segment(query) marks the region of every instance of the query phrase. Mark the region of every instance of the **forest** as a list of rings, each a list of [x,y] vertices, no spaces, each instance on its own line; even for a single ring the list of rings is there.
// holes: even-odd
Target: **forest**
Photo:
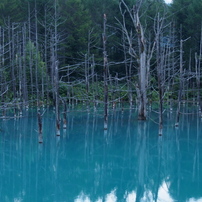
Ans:
[[[6,109],[13,109],[13,116],[19,116],[23,108],[34,106],[40,107],[50,105],[55,106],[58,126],[60,118],[60,106],[66,106],[67,104],[82,103],[96,108],[97,104],[103,104],[104,110],[105,129],[107,125],[108,107],[115,107],[119,103],[128,103],[131,107],[135,105],[138,109],[138,120],[147,120],[147,107],[157,102],[159,118],[159,134],[162,134],[162,115],[165,107],[172,107],[173,103],[177,104],[176,117],[176,127],[179,123],[180,105],[184,102],[194,102],[201,108],[201,94],[200,90],[201,82],[202,28],[202,1],[192,0],[173,0],[172,4],[167,4],[162,0],[8,0],[0,0],[0,101],[1,117],[6,117]],[[39,124],[41,115],[39,111]]]
[[[202,64],[202,0],[174,0],[169,5],[163,0],[0,0],[0,160],[0,201],[37,201],[111,202],[124,201],[131,202],[138,201],[182,201],[197,202],[202,201],[201,187],[202,181],[202,135],[202,94],[201,90]]]

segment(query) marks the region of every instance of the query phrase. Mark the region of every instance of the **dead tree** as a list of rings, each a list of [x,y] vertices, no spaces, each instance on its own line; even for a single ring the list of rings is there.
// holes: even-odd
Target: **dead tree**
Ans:
[[[35,15],[34,13],[35,17],[35,38],[36,50],[36,54],[35,69],[35,82],[36,92],[37,106],[39,109],[39,101],[40,97],[39,92],[39,86],[38,79],[39,81],[38,74],[38,56],[39,46],[38,31],[38,18],[37,7],[36,0],[35,1]]]
[[[64,107],[63,116],[63,129],[66,130],[67,128],[67,106],[65,102],[63,102]]]
[[[11,67],[11,74],[10,72],[12,86],[13,98],[13,100],[16,100],[16,87],[17,85],[15,75],[15,40],[16,42],[15,35],[15,30],[17,29],[18,25],[19,24],[15,23],[10,24],[10,20],[9,19],[8,26],[8,40],[10,41],[9,46],[9,63]]]
[[[131,109],[132,107],[133,101],[132,88],[131,83],[132,81],[131,82],[132,71],[133,59],[130,55],[130,61],[128,65],[127,56],[127,49],[126,38],[124,33],[122,33],[122,38],[124,57],[124,62],[126,75],[127,85],[128,96],[130,107]]]
[[[169,88],[169,84],[171,79],[170,72],[170,56],[171,58],[170,46],[172,46],[170,39],[172,38],[169,28],[171,24],[172,23],[165,23],[166,21],[166,17],[164,13],[161,18],[159,13],[157,13],[154,26],[155,30],[156,51],[156,68],[158,87],[158,91],[159,99],[158,97],[159,103],[159,112],[158,110],[159,118],[159,124],[158,122],[159,128],[159,136],[161,136],[163,131],[163,109],[164,97],[166,92]]]
[[[158,87],[159,95],[159,128],[159,133],[160,137],[162,135],[163,123],[163,85],[162,87],[163,80],[162,82],[163,76],[163,63],[162,48],[160,42],[161,39],[160,34],[161,28],[163,23],[160,23],[160,21],[159,12],[157,15],[156,32],[156,52],[157,70]]]
[[[87,98],[87,102],[86,105],[87,103],[87,108],[89,111],[89,59],[88,54],[85,54],[85,82],[86,90]]]
[[[37,113],[38,121],[38,132],[39,134],[38,139],[39,143],[43,143],[42,129],[42,116],[40,112],[40,110],[38,110],[38,115]]]
[[[55,72],[54,79],[55,87],[54,85],[55,101],[55,106],[56,122],[56,135],[59,136],[60,136],[60,120],[59,105],[59,91],[58,93],[59,85],[58,69],[58,61],[56,61],[55,64]]]
[[[180,43],[180,67],[179,76],[179,80],[180,84],[179,82],[178,98],[178,104],[176,114],[176,119],[175,126],[177,127],[179,126],[180,114],[181,105],[182,97],[184,82],[183,67],[183,43],[189,39],[188,37],[187,39],[183,40],[181,38]]]
[[[23,91],[22,89],[23,95],[23,106],[26,106],[28,103],[28,95],[27,82],[26,65],[26,30],[27,32],[25,22],[22,28],[22,37],[23,35],[22,40],[22,74],[23,76],[22,81]]]
[[[198,58],[199,57],[201,56],[198,56],[197,52],[195,52],[195,69],[196,79],[197,93],[197,105],[201,106],[200,105],[200,62]]]
[[[6,77],[4,76],[5,70],[4,63],[5,65],[5,31],[1,26],[0,28],[0,66],[2,67],[0,71],[0,88],[1,92],[0,97],[0,103],[2,106],[2,116],[5,117],[5,112],[6,114],[5,107],[5,96],[7,91],[5,89],[6,80],[5,79]]]
[[[104,14],[103,21],[103,32],[102,36],[103,40],[103,69],[104,85],[104,129],[107,130],[108,126],[108,61],[106,47],[107,38],[106,31],[106,23],[107,21],[106,14]]]
[[[138,65],[138,81],[136,85],[137,98],[138,104],[138,119],[141,120],[146,120],[147,116],[146,106],[147,104],[147,92],[148,78],[150,66],[150,62],[153,54],[155,42],[152,46],[147,46],[147,41],[145,37],[145,30],[144,30],[139,16],[141,4],[142,4],[142,0],[137,4],[130,10],[124,0],[122,0],[120,4],[120,9],[122,17],[122,22],[119,21],[122,30],[125,35],[128,45],[128,50],[131,57],[135,59]],[[133,38],[134,36],[130,29],[126,26],[126,20],[125,18],[126,10],[129,15],[136,32],[135,36],[138,43],[138,47],[136,51],[136,49],[133,42]],[[124,7],[125,9],[122,8]]]
[[[202,25],[201,27],[201,32],[200,47],[199,54],[198,56],[196,52],[195,57],[195,61],[196,71],[196,75],[197,91],[197,103],[198,101],[200,115],[202,116],[201,111],[202,113],[202,106],[201,95],[200,91],[201,81],[201,67],[202,51]]]
[[[33,87],[34,89],[33,80],[34,80],[33,75],[33,52],[32,48],[29,48],[28,52],[29,58],[29,74],[30,80],[31,84],[30,82],[31,95],[34,95],[34,91]],[[31,31],[32,33],[31,28],[31,13],[30,4],[29,1],[27,7],[28,5],[28,39],[31,46]]]
[[[47,52],[48,48],[47,49],[48,45],[48,39],[47,35],[48,36],[47,15],[47,6],[45,6],[44,11],[44,60],[45,62],[46,76],[45,80],[46,84],[46,90],[45,88],[46,94],[46,103],[47,101],[46,105],[48,103],[49,99],[49,87],[48,87],[50,84],[49,76],[48,76],[49,74],[48,67],[47,63],[48,65],[48,50]]]
[[[51,77],[53,93],[54,102],[55,106],[56,122],[56,135],[59,136],[60,136],[60,121],[59,104],[59,71],[58,50],[59,37],[58,32],[58,28],[59,24],[58,19],[59,21],[58,13],[58,9],[57,5],[58,1],[56,0],[54,0],[54,12],[53,25],[52,29],[50,46],[51,52]]]
[[[18,56],[17,59],[17,71],[18,69],[17,75],[18,79],[19,77],[18,82],[18,103],[19,115],[22,116],[23,99],[23,94],[22,89],[23,89],[22,85],[24,84],[22,84],[23,78],[23,74],[22,69],[23,71],[22,63],[23,65],[22,58],[22,51],[21,34],[23,33],[19,32],[17,34],[17,39],[19,42],[17,45]]]

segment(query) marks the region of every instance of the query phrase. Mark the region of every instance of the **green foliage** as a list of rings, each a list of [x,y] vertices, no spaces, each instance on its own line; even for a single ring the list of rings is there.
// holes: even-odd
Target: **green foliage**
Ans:
[[[20,0],[1,0],[0,3],[0,25],[3,25],[5,20],[9,19],[8,18],[12,21],[10,22],[18,22],[22,21],[22,20],[24,16],[22,15],[24,15],[22,11],[22,1]]]
[[[201,13],[202,7],[202,1],[194,0],[173,0],[173,3],[171,9],[174,15],[177,25],[178,32],[180,37],[184,40],[190,37],[190,39],[183,44],[184,46],[184,58],[188,58],[190,53],[190,50],[192,50],[192,57],[194,61],[194,56],[195,52],[199,52],[199,45],[201,33],[201,27],[202,17]],[[185,59],[187,66],[189,61]]]
[[[36,80],[36,75],[38,78],[40,84],[42,81],[42,77],[46,78],[44,77],[46,76],[45,65],[45,61],[44,63],[42,59],[39,50],[38,52],[34,44],[30,41],[29,41],[26,46],[26,66],[27,78],[29,79],[28,82],[28,83],[32,82],[30,80],[30,70],[32,71],[33,79]],[[37,67],[37,75],[35,74],[36,70]],[[30,65],[31,63],[31,67]]]
[[[81,0],[61,0],[59,5],[60,9],[60,12],[64,19],[64,22],[61,28],[65,30],[66,36],[65,42],[63,45],[65,48],[65,55],[69,58],[74,58],[78,56],[78,53],[81,53],[86,52],[88,43],[88,33],[91,28],[91,21],[88,10],[85,8]]]
[[[59,90],[60,96],[65,97],[69,96],[79,100],[104,100],[103,73],[103,43],[102,39],[103,27],[103,15],[106,14],[107,18],[107,24],[106,28],[107,42],[106,47],[109,65],[109,71],[111,78],[116,75],[125,77],[125,68],[123,63],[117,64],[124,60],[122,31],[120,29],[115,18],[121,19],[119,7],[120,0],[56,0],[56,17],[54,7],[55,0],[0,0],[0,20],[1,30],[5,28],[5,32],[0,32],[0,60],[1,68],[0,77],[3,78],[1,82],[9,86],[9,91],[5,94],[9,101],[14,95],[11,89],[12,83],[11,79],[12,67],[14,68],[16,90],[19,91],[19,74],[24,75],[19,68],[25,69],[27,83],[30,98],[36,98],[37,94],[31,95],[30,91],[31,87],[31,79],[33,88],[37,88],[33,85],[37,79],[41,93],[42,88],[42,80],[46,80],[46,89],[48,94],[53,92],[53,87],[47,78],[51,77],[54,66],[55,59],[59,61],[59,77],[66,77],[60,84]],[[141,21],[144,27],[146,42],[148,46],[155,40],[154,22],[158,12],[162,18],[166,16],[166,21],[172,22],[172,18],[167,18],[167,14],[175,17],[175,29],[179,33],[177,41],[191,37],[184,45],[184,64],[188,64],[188,58],[191,48],[193,54],[199,51],[199,47],[202,17],[201,13],[202,7],[202,1],[194,0],[173,0],[172,6],[167,6],[163,0],[144,0],[140,12]],[[109,86],[109,101],[121,98],[128,101],[126,79],[123,79],[116,87],[114,83]],[[94,54],[95,65],[93,63],[98,82],[90,83],[88,94],[87,94],[84,75],[86,61],[90,67],[92,64],[92,59],[85,61],[84,54],[88,54],[89,59]],[[157,90],[157,91],[152,90],[148,93],[152,101],[158,101],[158,88],[155,66],[156,59],[154,54],[151,68],[152,74],[151,86]],[[165,99],[171,97],[177,100],[177,93],[179,89],[179,78],[176,77],[174,84],[166,94]],[[132,23],[128,15],[126,15],[126,25],[134,36],[133,45],[137,47],[137,41],[134,35],[135,31]],[[67,76],[67,72],[62,68],[73,64],[78,67],[71,71],[69,77],[73,85],[69,84],[65,84]],[[132,83],[133,89],[137,81],[137,72],[135,61],[132,68]],[[137,1],[132,0],[124,0],[131,8]],[[190,91],[187,97],[194,96],[194,93]],[[16,23],[13,30],[11,29],[12,22]],[[89,32],[93,30],[90,39]],[[52,33],[57,32],[57,37]],[[56,49],[52,52],[52,46]],[[126,52],[127,57],[130,55]],[[36,29],[38,32],[36,37]],[[49,95],[53,99],[53,95]],[[133,94],[135,99],[135,92]],[[89,47],[89,41],[91,42]],[[177,51],[176,55],[179,55]]]
[[[80,101],[88,101],[86,100],[92,101],[96,100],[100,102],[103,102],[104,98],[104,89],[103,82],[93,82],[95,83],[91,83],[89,87],[89,91],[87,94],[86,87],[84,84],[82,84],[71,87],[68,86],[63,83],[60,83],[59,91],[60,95],[64,98],[68,98],[67,97],[68,92],[70,94],[70,98],[73,98]],[[118,101],[120,97],[122,100],[123,101],[128,101],[127,91],[127,87],[122,85],[117,86],[119,87],[113,85],[109,85],[108,87],[109,91],[108,94],[109,98],[109,102]]]

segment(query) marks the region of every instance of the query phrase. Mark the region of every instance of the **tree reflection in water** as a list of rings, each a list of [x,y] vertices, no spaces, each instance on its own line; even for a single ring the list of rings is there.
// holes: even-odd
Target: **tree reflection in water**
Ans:
[[[102,111],[97,110],[88,113],[75,111],[68,113],[68,125],[66,131],[61,131],[61,136],[59,140],[55,135],[54,126],[54,114],[50,108],[43,117],[43,144],[38,144],[37,127],[37,117],[35,117],[36,112],[32,109],[24,118],[0,121],[2,127],[1,132],[0,153],[1,157],[0,174],[0,201],[38,201],[94,201],[98,202],[103,201],[178,201],[196,201],[202,198],[202,192],[201,188],[202,178],[201,165],[202,161],[201,156],[202,142],[201,131],[202,127],[201,120],[197,115],[184,115],[178,128],[174,127],[175,114],[165,114],[164,120],[165,120],[163,136],[159,138],[158,133],[158,127],[152,120],[159,118],[154,114],[150,113],[151,120],[144,122],[136,120],[136,110],[126,110],[122,113],[121,109],[117,109],[109,113],[109,118],[108,129],[104,135]],[[185,112],[189,112],[189,108],[184,108]]]

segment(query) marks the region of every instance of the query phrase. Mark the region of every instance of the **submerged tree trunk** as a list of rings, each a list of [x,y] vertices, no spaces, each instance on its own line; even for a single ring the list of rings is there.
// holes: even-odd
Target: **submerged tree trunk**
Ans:
[[[163,86],[163,81],[165,81],[164,76],[164,56],[165,58],[164,48],[161,44],[160,42],[161,38],[161,33],[163,22],[163,20],[160,20],[160,17],[158,12],[157,16],[156,29],[156,53],[157,73],[159,97],[159,132],[159,136],[162,136],[163,124],[163,95],[164,91]]]
[[[43,143],[42,129],[42,117],[39,109],[38,111],[38,115],[37,113],[38,121],[38,129],[39,135],[38,139],[39,143]]]
[[[63,129],[66,130],[67,128],[67,106],[65,102],[64,101],[64,105],[63,118]]]
[[[106,24],[107,20],[106,15],[105,13],[104,16],[103,29],[104,29],[102,37],[103,37],[103,60],[104,60],[103,64],[104,74],[103,72],[104,82],[104,129],[107,130],[108,128],[108,62],[107,58],[106,43],[107,39],[106,32]]]
[[[144,51],[140,53],[139,73],[139,82],[137,87],[138,103],[138,119],[141,120],[146,120],[147,114],[146,108],[147,100],[147,89],[146,85],[147,81],[146,80],[147,76],[146,61],[146,52]]]
[[[22,29],[23,41],[22,46],[23,50],[22,55],[22,64],[23,62],[22,66],[23,70],[22,69],[23,81],[22,79],[23,85],[23,105],[25,106],[27,105],[28,107],[28,96],[27,83],[26,68],[26,26],[25,23]]]
[[[197,100],[199,107],[200,116],[202,116],[202,106],[201,95],[200,91],[201,81],[201,66],[202,50],[202,26],[201,28],[201,32],[200,47],[199,55],[197,58],[197,54],[195,55],[196,69],[196,74],[197,90]]]
[[[128,45],[129,53],[133,59],[134,58],[137,62],[138,66],[138,81],[136,87],[137,94],[138,108],[138,119],[141,120],[146,120],[147,116],[147,112],[146,108],[147,102],[147,93],[148,75],[150,67],[150,61],[153,54],[155,42],[151,47],[148,48],[146,44],[145,33],[145,32],[140,21],[139,12],[142,2],[142,0],[134,6],[133,7],[132,12],[126,4],[124,0],[122,0],[120,4],[120,9],[122,17],[122,22],[119,21],[119,22],[127,40]],[[130,18],[136,31],[136,35],[138,44],[138,50],[137,52],[134,46],[134,44],[133,33],[127,28],[126,23],[125,15],[126,11],[122,9],[123,5],[124,6],[130,16]]]
[[[11,61],[9,61],[11,65],[11,73],[12,87],[13,99],[16,100],[16,87],[17,83],[16,85],[15,70],[15,54],[14,50],[15,44],[15,38],[14,31],[16,28],[14,23],[12,23],[11,27],[9,29],[9,41],[11,41],[11,43],[9,43],[9,60]]]
[[[89,111],[89,53],[87,54],[85,54],[85,78],[86,92],[87,100],[86,98],[87,111]]]
[[[139,52],[138,54],[137,61],[139,66],[138,73],[138,80],[139,80],[137,88],[138,102],[138,119],[141,120],[146,120],[147,116],[146,106],[147,104],[147,86],[148,80],[147,82],[148,77],[147,60],[147,51],[146,42],[142,25],[139,18],[139,11],[140,7],[138,8],[135,6],[133,6],[133,20],[135,28],[137,33],[138,43]]]
[[[179,125],[180,115],[180,111],[182,99],[182,95],[184,87],[184,77],[183,73],[184,75],[183,70],[183,43],[189,39],[190,37],[184,40],[181,39],[180,42],[180,73],[179,71],[180,75],[179,77],[180,81],[178,82],[180,82],[178,94],[178,105],[176,113],[176,119],[175,126],[178,127]]]
[[[58,90],[59,88],[58,81],[59,83],[58,76],[58,61],[56,61],[55,64],[55,74],[54,78],[55,88],[54,87],[55,95],[55,106],[56,122],[56,135],[59,136],[60,136],[60,122],[59,107],[59,96],[58,92],[59,94]]]
[[[35,69],[35,82],[36,92],[37,106],[39,109],[39,98],[40,100],[39,92],[39,88],[38,79],[39,81],[38,74],[38,64],[39,66],[38,62],[39,64],[38,57],[39,46],[38,41],[38,20],[37,9],[36,0],[35,1],[35,39],[36,47],[36,51],[35,55],[36,53]]]

